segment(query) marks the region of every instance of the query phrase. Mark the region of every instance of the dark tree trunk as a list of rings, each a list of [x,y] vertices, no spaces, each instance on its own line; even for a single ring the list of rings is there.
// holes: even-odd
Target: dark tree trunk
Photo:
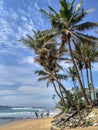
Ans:
[[[89,77],[88,68],[86,68],[86,73],[88,86],[90,99],[91,101],[91,90],[90,86]]]
[[[93,82],[93,78],[92,74],[91,63],[90,66],[90,76],[91,84],[93,92],[94,99],[95,101],[95,90]]]
[[[53,80],[52,79],[52,84],[53,82],[54,89],[56,93],[62,102],[64,106],[65,105],[67,104],[65,102],[64,99],[63,95],[60,90],[61,96],[59,93]],[[60,88],[59,87],[59,89],[60,89]]]
[[[70,38],[71,36],[69,32],[68,35],[66,37],[68,43],[70,54],[72,59],[73,65],[74,65],[77,76],[81,89],[85,100],[88,106],[90,103],[88,100],[87,96],[85,92],[85,89],[81,81],[78,71],[74,58],[71,46],[70,42]]]
[[[59,81],[56,77],[55,75],[52,75],[53,78],[58,84],[64,92],[66,95],[70,104],[72,107],[76,107],[76,106],[73,100],[71,95],[70,94],[65,88]]]

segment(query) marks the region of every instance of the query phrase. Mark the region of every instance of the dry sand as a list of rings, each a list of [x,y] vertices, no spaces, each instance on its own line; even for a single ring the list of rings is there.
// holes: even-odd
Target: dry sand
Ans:
[[[52,118],[47,118],[49,119],[45,118],[43,119],[36,119],[30,120],[32,119],[28,120],[25,120],[19,121],[12,123],[10,123],[6,125],[1,126],[0,129],[1,130],[52,130],[50,129],[51,125],[51,122]],[[98,127],[86,127],[88,128],[83,128],[69,129],[64,129],[67,130],[98,130]]]
[[[28,119],[20,121],[16,121],[12,123],[7,124],[0,127],[0,130],[50,130],[51,124],[51,122],[52,118],[45,118],[41,119]]]

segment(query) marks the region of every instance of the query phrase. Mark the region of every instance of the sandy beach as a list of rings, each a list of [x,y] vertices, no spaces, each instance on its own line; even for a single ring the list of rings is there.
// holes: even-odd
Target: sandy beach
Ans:
[[[28,119],[20,121],[16,121],[12,123],[7,124],[0,127],[0,130],[50,130],[51,124],[51,122],[52,118],[45,118],[41,119]]]
[[[1,126],[0,129],[1,130],[52,130],[50,129],[51,127],[51,122],[52,118],[45,118],[43,119],[35,119],[31,120],[33,119],[28,119],[24,120],[11,123],[10,123],[6,125]],[[67,128],[64,130],[98,130],[98,127],[88,127],[86,128],[81,128],[71,129]]]

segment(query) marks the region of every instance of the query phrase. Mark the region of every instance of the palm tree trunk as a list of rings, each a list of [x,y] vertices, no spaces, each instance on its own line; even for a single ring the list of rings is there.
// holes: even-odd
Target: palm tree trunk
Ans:
[[[88,100],[87,96],[85,92],[85,89],[81,81],[78,71],[74,58],[71,46],[70,42],[70,38],[71,36],[69,32],[67,36],[67,40],[69,48],[69,49],[71,56],[73,64],[74,65],[77,76],[81,89],[85,100],[88,106],[90,104]]]
[[[52,73],[45,65],[45,69],[51,74],[51,76],[57,83],[62,89],[65,93],[71,106],[75,108],[76,108],[75,102],[73,100],[70,94],[65,88],[59,81],[55,73]]]
[[[89,79],[88,68],[86,68],[86,72],[87,80],[89,91],[90,101],[91,99],[91,95],[90,84]]]
[[[81,71],[82,81],[84,88],[85,86],[85,85],[83,73],[82,69],[79,71]]]
[[[62,97],[63,103],[66,107],[66,104],[64,98],[63,93],[60,86],[59,85],[59,89]]]
[[[54,87],[54,89],[56,93],[64,105],[66,105],[65,100],[64,102],[64,98],[61,92],[60,91],[61,95],[59,93],[53,80],[52,79],[52,83]]]
[[[53,80],[52,79],[52,83],[55,91],[59,98],[62,99],[61,95],[59,93]]]
[[[93,91],[93,95],[95,101],[95,90],[93,82],[93,78],[92,74],[91,63],[90,64],[90,69],[89,67],[90,71],[90,76],[91,84]]]
[[[65,93],[71,106],[73,107],[77,107],[76,106],[71,96],[67,90],[65,88],[59,81],[53,73],[52,75],[53,79],[55,79],[55,80]]]

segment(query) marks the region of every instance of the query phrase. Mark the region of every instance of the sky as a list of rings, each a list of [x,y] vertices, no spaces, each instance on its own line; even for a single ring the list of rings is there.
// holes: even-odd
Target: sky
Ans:
[[[57,10],[60,7],[59,2],[59,0],[0,0],[0,105],[22,106],[34,106],[32,107],[41,106],[49,107],[51,106],[55,106],[55,101],[52,100],[52,97],[55,93],[51,85],[48,89],[46,86],[46,82],[38,82],[38,76],[33,73],[37,70],[40,69],[40,66],[34,62],[34,54],[33,50],[30,49],[24,45],[18,42],[18,40],[26,36],[26,34],[31,34],[29,35],[33,36],[32,29],[36,30],[38,29],[42,30],[47,29],[51,26],[49,22],[44,15],[40,13],[39,9],[48,9],[48,4]],[[94,8],[95,8],[95,11],[87,17],[86,21],[98,21],[98,1],[96,0],[85,0],[84,5],[85,9]],[[93,65],[94,83],[95,86],[98,87],[98,83],[97,79],[98,73],[98,65],[97,63]],[[70,88],[70,82],[65,85],[69,88]],[[75,1],[79,2],[79,0]],[[92,32],[88,32],[91,33],[92,35]]]

